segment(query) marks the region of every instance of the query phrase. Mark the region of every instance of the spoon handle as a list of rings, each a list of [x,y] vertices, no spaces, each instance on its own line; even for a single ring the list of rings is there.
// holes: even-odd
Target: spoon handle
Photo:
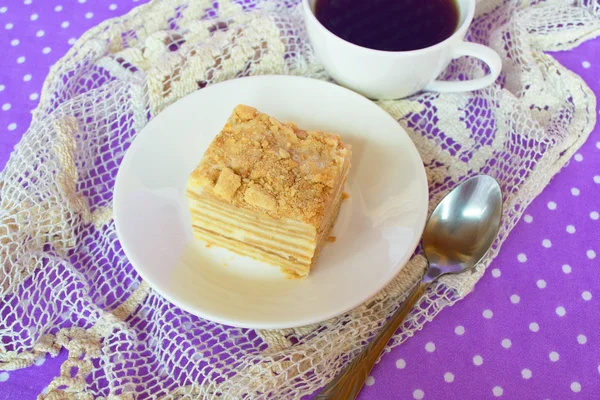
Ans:
[[[391,317],[385,324],[380,331],[352,362],[323,389],[315,398],[315,400],[352,400],[356,398],[372,368],[389,341],[406,316],[420,297],[423,295],[430,283],[421,281],[413,290],[407,299],[403,304]]]

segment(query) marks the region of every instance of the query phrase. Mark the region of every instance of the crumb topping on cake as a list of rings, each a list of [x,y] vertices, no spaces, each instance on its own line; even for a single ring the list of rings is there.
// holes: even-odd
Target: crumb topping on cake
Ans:
[[[270,211],[275,211],[277,208],[277,201],[275,197],[270,194],[265,190],[258,185],[251,182],[248,187],[244,193],[244,200],[249,204]]]
[[[241,185],[241,177],[235,174],[231,169],[226,167],[222,169],[215,185],[213,191],[216,195],[228,201],[231,201],[237,190]]]
[[[283,123],[246,105],[238,105],[224,127],[206,152],[200,164],[192,174],[191,178],[206,191],[239,207],[250,208],[260,210],[275,218],[289,218],[319,226],[329,199],[336,188],[350,149],[342,143],[337,135],[318,131],[307,131],[300,129],[293,123]]]

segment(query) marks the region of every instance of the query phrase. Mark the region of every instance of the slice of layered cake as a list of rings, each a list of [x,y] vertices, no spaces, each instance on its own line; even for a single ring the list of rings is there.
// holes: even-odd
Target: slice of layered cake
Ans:
[[[301,130],[294,123],[283,123],[248,106],[238,104],[222,130],[212,142],[199,164],[189,177],[186,191],[192,216],[193,231],[196,238],[206,242],[278,267],[288,278],[302,278],[307,276],[328,236],[337,216],[342,198],[343,187],[350,167],[351,148],[342,143],[336,134]]]

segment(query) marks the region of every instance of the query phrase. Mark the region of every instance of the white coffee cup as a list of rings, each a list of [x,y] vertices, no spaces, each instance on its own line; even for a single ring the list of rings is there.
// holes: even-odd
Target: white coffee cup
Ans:
[[[497,53],[485,46],[464,41],[465,35],[474,15],[476,0],[456,0],[459,10],[459,20],[458,27],[450,37],[432,46],[421,49],[408,51],[384,51],[371,49],[353,44],[335,35],[321,24],[315,16],[315,0],[303,0],[307,32],[316,54],[332,78],[340,84],[373,99],[393,99],[402,98],[423,90],[442,92],[460,92],[477,90],[491,85],[500,74],[502,63]],[[440,81],[436,79],[452,60],[463,56],[471,56],[479,59],[488,65],[490,73],[484,77],[465,81]]]

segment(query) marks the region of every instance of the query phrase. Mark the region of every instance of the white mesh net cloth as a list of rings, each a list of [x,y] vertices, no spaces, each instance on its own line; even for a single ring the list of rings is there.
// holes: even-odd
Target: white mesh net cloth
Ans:
[[[252,74],[293,74],[328,79],[307,41],[297,0],[248,0],[240,2],[204,0],[163,0],[142,6],[123,17],[110,20],[87,32],[50,72],[32,123],[0,177],[0,369],[11,370],[28,366],[47,353],[56,355],[63,346],[70,355],[42,398],[156,398],[291,399],[310,394],[328,382],[377,330],[379,325],[398,305],[424,268],[424,258],[417,254],[383,294],[344,316],[300,329],[259,331],[231,328],[197,318],[168,303],[144,284],[122,253],[111,218],[113,184],[117,169],[129,144],[151,118],[179,98],[212,83]],[[503,73],[497,84],[487,90],[464,94],[421,94],[405,100],[379,102],[409,133],[421,153],[429,177],[432,207],[452,186],[477,173],[491,174],[501,182],[506,200],[503,227],[493,249],[476,273],[443,280],[429,291],[390,345],[395,346],[414,334],[440,310],[465,296],[479,279],[527,205],[586,139],[595,123],[595,97],[581,79],[542,51],[568,49],[600,33],[600,4],[595,1],[571,1],[481,0],[467,39],[492,46],[503,57]],[[478,62],[465,58],[454,61],[445,73],[446,80],[480,76],[486,72]]]

